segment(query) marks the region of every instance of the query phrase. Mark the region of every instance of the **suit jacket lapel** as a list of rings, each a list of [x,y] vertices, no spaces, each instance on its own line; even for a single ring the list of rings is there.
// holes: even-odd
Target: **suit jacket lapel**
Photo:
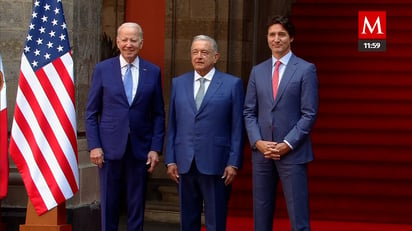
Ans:
[[[265,68],[263,69],[264,73],[262,73],[262,77],[265,85],[270,86],[270,87],[263,88],[267,90],[264,92],[265,96],[265,98],[270,99],[271,102],[274,103],[273,93],[272,82],[272,60],[270,57],[265,63]]]
[[[270,58],[265,61],[263,65],[264,65],[262,69],[258,74],[257,78],[256,82],[257,81],[261,82],[264,86],[269,86],[262,88],[265,100],[271,101],[267,103],[274,105],[273,93],[272,84],[272,59]]]
[[[195,101],[194,96],[194,72],[191,72],[191,74],[187,74],[184,80],[184,90],[190,106],[195,113],[197,110]]]
[[[208,103],[211,98],[216,92],[218,90],[222,83],[222,76],[218,73],[220,72],[216,70],[211,82],[210,83],[203,100],[198,112],[202,111],[203,109]]]
[[[132,104],[136,103],[140,98],[141,95],[143,91],[142,91],[145,85],[145,83],[147,80],[147,70],[146,63],[144,60],[140,58],[139,63],[139,74],[138,85],[136,91],[135,96],[133,99]]]
[[[276,96],[275,106],[279,100],[280,99],[288,84],[293,77],[294,73],[295,73],[296,69],[297,62],[294,55],[292,55],[284,72],[281,80],[279,84],[277,98]]]
[[[121,91],[124,99],[124,101],[127,105],[128,103],[128,102],[126,94],[124,88],[121,71],[119,55],[117,57],[113,59],[111,71],[112,70],[113,72],[112,76],[116,77],[115,78],[113,81],[113,87],[114,87],[118,90],[116,91]]]

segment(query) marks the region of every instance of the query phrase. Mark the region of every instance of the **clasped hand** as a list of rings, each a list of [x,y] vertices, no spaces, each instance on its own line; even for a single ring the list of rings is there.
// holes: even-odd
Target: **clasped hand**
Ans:
[[[276,160],[280,160],[280,158],[286,154],[291,150],[289,146],[285,143],[283,142],[279,143],[271,141],[266,141],[260,140],[255,143],[256,148],[263,154],[265,158],[270,159]]]

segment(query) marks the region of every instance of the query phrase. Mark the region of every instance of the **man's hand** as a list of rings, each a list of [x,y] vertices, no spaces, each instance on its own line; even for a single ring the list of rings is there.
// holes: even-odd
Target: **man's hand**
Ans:
[[[167,173],[172,180],[177,183],[179,183],[179,178],[178,169],[176,164],[172,164],[168,165],[167,169]]]
[[[290,152],[291,148],[285,143],[284,142],[280,143],[277,143],[273,148],[269,148],[270,151],[265,156],[265,158],[271,158],[269,159],[279,160],[289,152]]]
[[[280,154],[278,153],[278,149],[276,149],[277,144],[278,144],[277,142],[269,141],[258,140],[255,144],[255,147],[263,154],[265,158],[268,158],[276,160],[280,160]]]
[[[151,173],[152,173],[154,169],[157,165],[159,162],[159,154],[155,151],[149,151],[148,155],[148,159],[147,160],[146,165],[150,165],[149,169],[148,167],[148,172]]]
[[[280,157],[286,156],[285,155],[291,151],[291,149],[289,145],[287,143],[283,142],[277,144],[275,150],[276,148],[276,152],[280,155]]]
[[[91,163],[95,164],[96,165],[100,168],[102,168],[104,161],[104,154],[102,148],[95,148],[90,151],[90,159]]]
[[[222,179],[225,179],[225,185],[228,185],[233,182],[233,181],[237,174],[237,169],[231,166],[227,166],[225,169],[224,173],[222,177]]]

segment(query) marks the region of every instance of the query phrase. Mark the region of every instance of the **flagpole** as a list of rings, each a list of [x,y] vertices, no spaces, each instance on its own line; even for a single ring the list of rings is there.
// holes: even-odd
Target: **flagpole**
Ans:
[[[2,223],[2,220],[0,215],[0,230],[1,231],[7,231],[7,227],[5,223]],[[1,214],[1,205],[0,207],[0,214]],[[0,201],[1,203],[1,199]]]
[[[72,227],[70,224],[66,224],[66,212],[65,203],[62,203],[56,207],[52,209],[40,216],[36,212],[33,205],[29,198],[26,213],[26,222],[24,225],[20,225],[20,231],[71,231]]]

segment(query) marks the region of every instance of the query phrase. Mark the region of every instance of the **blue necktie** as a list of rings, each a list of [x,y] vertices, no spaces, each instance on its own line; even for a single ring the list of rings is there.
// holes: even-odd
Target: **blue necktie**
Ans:
[[[199,109],[201,104],[204,97],[205,91],[205,83],[206,79],[202,77],[202,78],[199,79],[200,83],[200,86],[196,95],[195,100],[197,109]]]
[[[129,103],[130,106],[132,102],[132,96],[133,82],[131,69],[132,65],[130,64],[128,64],[127,69],[124,76],[124,80],[123,80],[125,92]]]

